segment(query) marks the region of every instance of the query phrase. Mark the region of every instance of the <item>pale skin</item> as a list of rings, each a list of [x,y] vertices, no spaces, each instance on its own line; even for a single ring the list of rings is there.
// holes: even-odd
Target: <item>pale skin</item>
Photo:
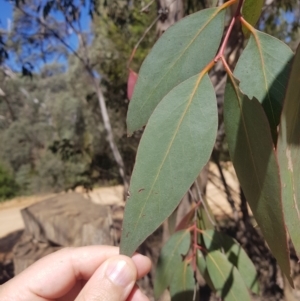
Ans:
[[[149,272],[151,268],[151,261],[146,257],[137,253],[131,258],[119,254],[119,248],[108,246],[88,246],[90,247],[70,248],[63,249],[45,257],[38,261],[21,273],[0,287],[0,300],[3,301],[115,301],[150,301],[136,285],[136,281],[141,278]]]

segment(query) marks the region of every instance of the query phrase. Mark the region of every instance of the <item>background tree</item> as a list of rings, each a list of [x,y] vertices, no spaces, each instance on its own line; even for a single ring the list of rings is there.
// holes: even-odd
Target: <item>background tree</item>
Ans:
[[[88,37],[82,29],[80,17],[81,11],[81,3],[65,1],[48,1],[44,4],[39,1],[29,1],[26,3],[16,3],[16,7],[14,19],[14,29],[12,33],[11,38],[14,47],[18,47],[20,53],[17,57],[23,65],[23,73],[31,74],[32,65],[32,60],[46,60],[58,54],[65,54],[70,53],[78,59],[87,75],[94,90],[98,100],[103,123],[107,135],[106,137],[114,158],[119,168],[120,175],[125,182],[124,163],[114,139],[109,116],[107,110],[106,104],[99,82],[98,76],[90,62],[90,57],[88,45]],[[73,48],[67,38],[71,30],[76,37],[79,44],[78,50]],[[35,47],[23,47],[31,44]],[[93,11],[90,9],[89,13],[92,15]]]

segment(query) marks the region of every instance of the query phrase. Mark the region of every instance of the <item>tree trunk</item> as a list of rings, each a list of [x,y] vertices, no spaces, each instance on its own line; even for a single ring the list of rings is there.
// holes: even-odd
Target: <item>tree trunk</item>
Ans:
[[[158,36],[161,36],[167,29],[169,27],[178,21],[183,18],[184,14],[183,0],[157,0],[157,11],[160,16],[160,17],[157,24],[157,32]]]
[[[104,96],[98,83],[97,80],[92,73],[90,73],[97,95],[98,100],[102,117],[104,126],[107,136],[107,140],[108,142],[114,158],[117,164],[119,169],[119,173],[123,180],[125,191],[127,188],[127,181],[125,175],[125,169],[123,160],[118,148],[114,140],[113,133],[105,101]]]

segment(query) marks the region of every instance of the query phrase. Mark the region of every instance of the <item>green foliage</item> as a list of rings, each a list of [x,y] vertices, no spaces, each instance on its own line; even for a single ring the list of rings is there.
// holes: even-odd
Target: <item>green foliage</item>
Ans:
[[[240,82],[240,88],[250,99],[254,97],[262,104],[268,118],[270,124],[274,139],[276,141],[276,133],[280,118],[285,89],[287,82],[290,69],[290,62],[293,56],[293,53],[289,47],[277,39],[259,31],[253,31],[248,43],[240,58],[234,71],[234,75]]]
[[[281,268],[291,282],[290,273],[289,257],[286,232],[283,214],[279,170],[272,140],[270,128],[262,107],[256,99],[251,100],[240,92],[234,78],[231,78],[226,87],[224,103],[224,113],[225,127],[230,155],[232,161],[239,180],[257,223],[259,224],[262,232]]]
[[[175,262],[175,263],[172,270],[173,270],[174,275],[172,280],[170,284],[170,290],[171,300],[173,301],[188,300],[192,300],[194,295],[194,291],[195,281],[192,268],[191,268],[190,264],[185,261],[181,261],[180,259]]]
[[[284,213],[287,226],[290,235],[299,257],[300,251],[300,239],[298,231],[300,224],[299,205],[300,207],[300,187],[299,183],[300,175],[300,139],[299,141],[300,133],[300,78],[299,74],[300,66],[300,45],[298,48],[294,60],[285,97],[281,119],[277,149],[280,170],[282,195]]]
[[[163,292],[172,282],[174,275],[173,270],[174,266],[180,266],[182,261],[182,255],[186,255],[189,248],[190,235],[188,231],[184,230],[183,231],[179,231],[173,234],[164,246],[161,252],[156,269],[156,275],[154,285],[154,292],[156,297],[159,297]]]
[[[192,76],[196,74],[208,64],[214,56],[218,48],[222,35],[225,14],[223,10],[213,8],[198,12],[185,18],[170,28],[155,45],[150,53],[145,60],[141,68],[132,99],[129,106],[127,121],[128,133],[131,134],[146,124],[150,116],[157,105],[164,96],[177,85]],[[209,47],[211,51],[205,51],[205,47]],[[209,39],[212,35],[216,39]],[[193,60],[193,64],[186,63]],[[168,52],[168,56],[163,55]],[[148,91],[145,95],[145,89]],[[135,114],[138,110],[139,114]]]
[[[203,167],[208,161],[217,133],[217,107],[213,87],[207,76],[200,75],[192,77],[175,87],[159,104],[151,116],[140,143],[134,171],[133,171],[125,213],[126,218],[123,225],[121,248],[124,254],[131,256],[135,250],[174,210]],[[202,156],[196,156],[200,152]],[[179,176],[184,173],[184,177]]]
[[[246,285],[253,293],[258,294],[259,292],[258,280],[258,276],[254,265],[246,253],[243,249],[235,240],[228,236],[220,232],[213,230],[204,231],[202,235],[204,243],[206,247],[209,252],[216,250],[223,251],[227,258],[229,262],[235,266],[238,270],[242,279],[243,279]]]
[[[263,0],[245,0],[243,4],[242,11],[243,16],[247,22],[248,22],[253,26],[255,26],[260,17],[262,8],[263,8],[264,2]],[[242,27],[243,32],[246,37],[249,37],[251,33],[247,27],[243,26]]]
[[[250,301],[251,299],[245,284],[236,267],[231,264],[227,259],[225,255],[221,251],[215,250],[207,253],[207,269],[214,287],[218,296],[220,296],[223,300],[228,301],[236,301],[241,300]]]
[[[287,223],[290,233],[297,232],[299,220],[297,211],[299,199],[297,186],[299,159],[299,77],[299,59],[295,59],[289,86],[288,80],[293,54],[289,47],[273,37],[254,29],[253,25],[258,21],[262,1],[245,1],[240,0],[222,43],[220,45],[221,20],[227,8],[235,3],[230,1],[216,9],[204,10],[186,18],[166,31],[144,61],[129,108],[127,119],[129,134],[147,124],[139,146],[129,191],[129,197],[126,205],[121,242],[121,253],[131,256],[139,245],[171,214],[208,160],[214,146],[218,121],[211,103],[216,101],[207,74],[220,60],[228,76],[224,99],[224,122],[230,156],[247,201],[263,235],[286,278],[292,286],[286,226],[286,219],[292,219]],[[207,206],[199,203],[182,220],[179,226],[180,231],[173,234],[162,250],[155,279],[155,290],[157,297],[168,287],[172,296],[183,294],[182,299],[187,300],[184,294],[192,291],[191,271],[197,274],[197,268],[213,291],[224,300],[251,300],[248,289],[258,294],[257,274],[255,267],[239,244],[229,237],[216,231]],[[238,60],[233,74],[225,55],[236,20],[240,20],[251,36]],[[279,153],[275,150],[284,95],[287,95],[284,112],[281,118],[279,142]],[[189,241],[188,248],[178,252],[182,237]],[[199,36],[199,45],[193,44]],[[297,240],[295,246],[299,254]],[[288,199],[283,204],[283,197]],[[210,58],[204,55],[213,54]]]
[[[18,187],[12,175],[1,165],[0,166],[0,202],[11,198],[17,195],[18,191]]]
[[[77,186],[83,186],[90,189],[95,183],[116,179],[117,170],[107,150],[108,145],[105,139],[105,135],[100,116],[97,102],[84,75],[75,59],[71,57],[72,68],[66,73],[62,66],[57,64],[44,66],[40,75],[36,75],[33,81],[26,79],[6,79],[5,91],[16,117],[14,121],[8,119],[0,125],[0,142],[2,146],[0,150],[0,159],[11,167],[15,178],[20,188],[20,193],[25,194],[73,189]],[[6,115],[7,109],[4,103],[0,103],[0,114]],[[119,115],[113,111],[110,115],[115,116],[112,120],[118,122]]]

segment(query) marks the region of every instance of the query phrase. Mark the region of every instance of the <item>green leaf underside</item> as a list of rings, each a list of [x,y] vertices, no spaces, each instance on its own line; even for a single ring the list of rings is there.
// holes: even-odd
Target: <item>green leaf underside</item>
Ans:
[[[149,120],[139,146],[129,189],[129,197],[126,203],[121,241],[121,252],[126,255],[131,256],[140,244],[172,213],[203,167],[208,161],[212,151],[217,132],[217,111],[216,98],[213,87],[207,75],[201,77],[197,75],[187,80],[176,87],[167,95],[157,107]]]
[[[224,105],[224,115],[225,129],[230,156],[235,168],[238,178],[254,216],[271,250],[282,270],[292,284],[290,273],[289,253],[281,200],[281,194],[279,172],[268,122],[262,107],[256,99],[251,100],[239,91],[236,80],[232,78],[227,84],[225,92]]]
[[[281,119],[278,142],[277,149],[277,153],[279,161],[280,171],[282,183],[282,198],[286,224],[298,256],[300,255],[300,237],[299,233],[300,225],[300,71],[300,45],[298,48],[293,63],[286,94]]]
[[[206,283],[210,288],[214,293],[215,291],[215,289],[213,285],[210,277],[208,273],[206,261],[203,254],[200,250],[197,250],[197,266],[200,273],[204,279]]]
[[[171,299],[172,301],[193,300],[195,281],[193,273],[193,271],[190,265],[185,262],[186,261],[177,260],[177,262],[174,262],[174,266],[171,268],[173,275],[170,285],[170,291]]]
[[[127,126],[129,134],[143,127],[147,122],[153,111],[162,98],[177,85],[194,75],[200,72],[214,57],[219,46],[223,34],[225,11],[218,8],[206,9],[186,17],[168,29],[156,43],[142,65],[132,98],[130,102],[127,117]]]
[[[186,255],[190,245],[190,235],[189,231],[185,230],[183,231],[179,231],[174,233],[167,242],[162,249],[157,263],[154,281],[154,293],[157,298],[161,295],[166,288],[168,288],[174,275],[174,266],[182,262],[182,255]]]
[[[243,4],[242,10],[242,14],[245,20],[253,26],[255,26],[257,22],[259,19],[264,2],[264,0],[245,0]],[[250,32],[243,24],[242,26],[242,30],[246,38],[250,36]]]
[[[243,279],[247,287],[254,293],[258,294],[259,290],[258,283],[258,278],[255,266],[241,246],[232,238],[222,233],[218,232],[214,230],[208,230],[203,232],[203,237],[206,248],[210,251],[215,250],[219,250],[223,249],[229,261],[237,268]]]
[[[224,301],[251,301],[248,291],[244,282],[238,270],[228,260],[224,254],[217,250],[207,253],[206,259],[208,272],[216,291],[217,295],[221,297]]]
[[[268,118],[273,136],[275,139],[280,117],[284,96],[288,78],[290,63],[293,53],[289,47],[279,40],[269,35],[256,30],[255,29],[255,34],[252,34],[246,47],[239,59],[233,74],[240,82],[240,90],[251,99],[254,97],[262,104]]]

